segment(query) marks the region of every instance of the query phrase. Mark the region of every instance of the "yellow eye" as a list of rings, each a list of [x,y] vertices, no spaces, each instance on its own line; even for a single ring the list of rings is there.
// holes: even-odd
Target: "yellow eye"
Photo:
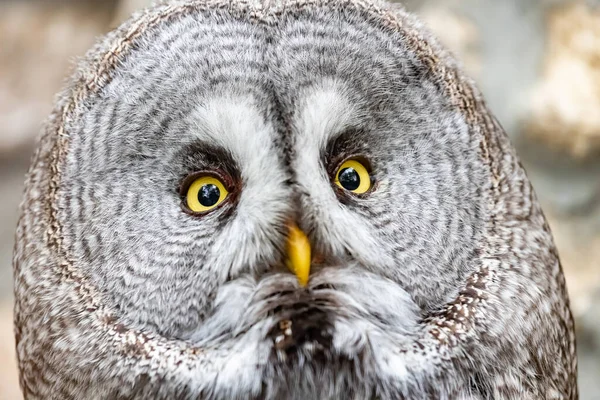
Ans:
[[[220,180],[211,176],[202,176],[193,181],[187,190],[186,199],[188,208],[192,211],[202,213],[213,209],[223,202],[227,198],[228,192]]]
[[[371,187],[371,178],[367,169],[363,164],[356,160],[347,160],[341,165],[336,174],[335,183],[340,187],[353,193],[360,194],[366,193]]]

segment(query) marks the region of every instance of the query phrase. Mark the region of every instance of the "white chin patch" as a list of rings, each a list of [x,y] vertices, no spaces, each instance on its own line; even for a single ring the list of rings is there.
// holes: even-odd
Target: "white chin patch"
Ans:
[[[419,309],[408,294],[392,281],[370,273],[359,267],[348,267],[331,267],[318,271],[312,275],[307,290],[300,288],[292,274],[280,273],[269,275],[258,281],[248,276],[234,280],[222,286],[216,297],[212,314],[196,329],[184,338],[199,346],[214,345],[245,336],[251,330],[255,334],[245,339],[257,341],[256,332],[261,332],[268,341],[268,332],[280,319],[293,318],[294,312],[300,303],[306,308],[312,308],[311,301],[321,304],[314,307],[327,313],[327,322],[331,327],[332,350],[350,357],[366,347],[405,342],[415,335],[418,327]]]

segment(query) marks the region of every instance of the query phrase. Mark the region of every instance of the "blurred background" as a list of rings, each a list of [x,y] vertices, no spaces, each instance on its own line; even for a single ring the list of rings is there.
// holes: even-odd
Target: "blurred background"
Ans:
[[[578,351],[580,355],[580,387],[582,400],[600,399],[600,1],[568,0],[403,0],[407,8],[419,14],[424,21],[457,56],[484,93],[491,108],[509,133],[533,182],[553,230],[566,274],[578,331]],[[135,9],[146,6],[152,0],[0,0],[0,400],[20,399],[17,377],[12,326],[12,271],[11,264],[13,237],[24,177],[41,124],[51,110],[53,98],[64,82],[77,57],[82,56],[99,36],[115,27]]]

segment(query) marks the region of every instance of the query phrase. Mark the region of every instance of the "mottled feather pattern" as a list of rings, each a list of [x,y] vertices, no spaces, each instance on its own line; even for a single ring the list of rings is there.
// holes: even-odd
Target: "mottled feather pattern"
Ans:
[[[401,8],[383,3],[340,0],[260,2],[172,1],[137,14],[91,49],[48,119],[28,176],[15,247],[15,327],[22,388],[26,398],[100,398],[215,399],[252,398],[507,399],[577,399],[574,329],[564,278],[550,230],[527,177],[504,131],[488,110],[478,90],[425,28]],[[216,211],[199,218],[182,211],[180,187],[187,174],[206,170],[219,171],[234,180],[235,196]],[[308,288],[302,290],[284,265],[285,224],[291,217],[297,221],[322,259],[314,265]],[[373,170],[374,190],[367,196],[354,197],[338,193],[331,184],[331,171],[345,156],[367,157]],[[282,341],[284,321],[294,321],[294,335]]]

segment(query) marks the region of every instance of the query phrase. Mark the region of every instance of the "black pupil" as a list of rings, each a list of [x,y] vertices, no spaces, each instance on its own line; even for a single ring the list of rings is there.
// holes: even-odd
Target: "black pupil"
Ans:
[[[360,177],[356,170],[352,168],[345,168],[340,171],[339,176],[339,181],[342,187],[349,191],[353,191],[359,188],[360,184]]]
[[[220,190],[216,185],[212,184],[206,184],[201,187],[198,195],[198,199],[201,205],[208,207],[214,206],[218,201],[220,197]]]

